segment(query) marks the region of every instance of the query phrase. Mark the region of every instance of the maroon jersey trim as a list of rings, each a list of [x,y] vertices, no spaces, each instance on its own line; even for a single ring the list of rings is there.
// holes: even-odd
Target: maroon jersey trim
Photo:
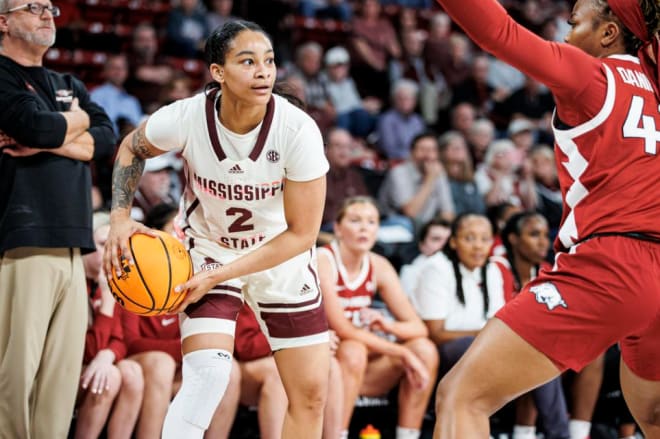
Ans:
[[[290,313],[260,312],[260,315],[266,324],[270,337],[277,338],[294,338],[308,336],[322,333],[328,330],[328,325],[326,315],[323,306],[320,306],[311,310]]]
[[[249,156],[252,161],[256,161],[261,153],[265,145],[265,143],[271,127],[274,114],[274,100],[272,95],[267,105],[267,109],[262,124],[255,146]]]
[[[209,137],[215,153],[220,162],[227,158],[220,142],[215,123],[215,103],[220,91],[219,89],[211,95],[207,96],[206,105],[206,119]],[[252,161],[256,161],[263,149],[272,124],[274,113],[274,98],[271,96],[267,106],[265,115],[254,147],[249,156]]]
[[[186,217],[190,217],[190,216],[194,210],[199,204],[199,200],[200,199],[196,198],[195,199],[186,210],[185,215],[186,213]]]
[[[225,294],[207,294],[201,298],[198,302],[188,305],[184,312],[189,318],[218,318],[236,321],[239,312],[243,304],[241,299],[231,295]]]
[[[265,303],[259,302],[257,303],[259,307],[264,309],[283,308],[291,309],[292,308],[300,308],[312,305],[316,303],[320,300],[320,291],[317,290],[317,295],[312,299],[307,301],[296,303]]]
[[[228,285],[218,284],[212,288],[213,291],[217,291],[221,290],[228,291],[235,293],[240,294],[243,292],[240,288]]]

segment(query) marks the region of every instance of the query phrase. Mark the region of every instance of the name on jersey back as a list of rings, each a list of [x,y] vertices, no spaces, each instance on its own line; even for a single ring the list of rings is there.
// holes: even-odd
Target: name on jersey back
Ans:
[[[617,67],[616,69],[624,83],[652,92],[653,92],[653,88],[647,76],[643,72],[637,71],[627,68],[621,67]]]

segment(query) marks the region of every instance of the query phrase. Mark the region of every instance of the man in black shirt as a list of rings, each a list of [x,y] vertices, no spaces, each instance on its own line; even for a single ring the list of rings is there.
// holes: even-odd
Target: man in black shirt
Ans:
[[[87,305],[85,277],[80,255],[95,249],[92,237],[91,178],[89,160],[111,155],[116,143],[111,122],[100,107],[92,103],[83,84],[72,76],[55,73],[42,67],[43,56],[55,40],[54,18],[60,11],[47,0],[0,0],[0,212],[0,438],[63,438],[67,436],[78,385],[87,321]]]

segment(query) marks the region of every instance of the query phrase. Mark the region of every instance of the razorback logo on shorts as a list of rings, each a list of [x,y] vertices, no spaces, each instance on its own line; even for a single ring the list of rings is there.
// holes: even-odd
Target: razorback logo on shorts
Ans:
[[[528,290],[532,293],[536,295],[536,302],[546,304],[550,311],[559,306],[567,308],[567,304],[555,286],[550,282],[546,282],[541,284],[533,286]]]

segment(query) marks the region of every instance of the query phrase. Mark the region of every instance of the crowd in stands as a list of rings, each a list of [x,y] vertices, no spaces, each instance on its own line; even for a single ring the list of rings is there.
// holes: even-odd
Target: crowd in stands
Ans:
[[[301,100],[324,134],[330,167],[319,254],[320,280],[330,327],[335,333],[331,374],[333,387],[326,410],[325,438],[357,437],[351,422],[357,397],[385,397],[398,411],[389,438],[419,438],[433,413],[433,392],[438,379],[457,361],[490,316],[553,259],[552,242],[558,231],[562,207],[552,148],[552,97],[544,86],[476,48],[431,0],[188,0],[155,2],[158,6],[110,0],[63,0],[57,44],[46,54],[46,65],[60,71],[72,71],[85,81],[92,99],[107,111],[119,140],[159,107],[202,91],[208,77],[202,55],[204,41],[213,29],[237,17],[258,21],[270,31],[278,48],[278,78]],[[92,438],[104,432],[108,438],[158,438],[168,403],[180,386],[181,358],[178,324],[174,316],[145,318],[127,314],[114,304],[102,278],[99,257],[108,228],[111,161],[94,162],[95,253],[85,256],[91,313],[76,415],[71,437]],[[258,428],[263,438],[272,437],[283,424],[286,396],[265,339],[260,339],[254,316],[246,309],[238,319],[234,374],[206,437],[227,438],[238,406],[258,408]],[[506,432],[514,439],[535,438],[537,430],[544,438],[587,439],[605,367],[605,356],[563,385],[559,379],[515,401],[515,419]],[[170,153],[147,161],[134,203],[133,218],[176,234],[175,214],[185,181],[180,158]],[[548,39],[562,41],[570,8],[564,0],[506,0],[501,2],[520,23]],[[623,403],[618,406],[614,433],[591,433],[593,438],[633,437],[636,429]],[[603,385],[611,394],[618,384],[607,381]],[[616,362],[616,348],[606,358]]]

